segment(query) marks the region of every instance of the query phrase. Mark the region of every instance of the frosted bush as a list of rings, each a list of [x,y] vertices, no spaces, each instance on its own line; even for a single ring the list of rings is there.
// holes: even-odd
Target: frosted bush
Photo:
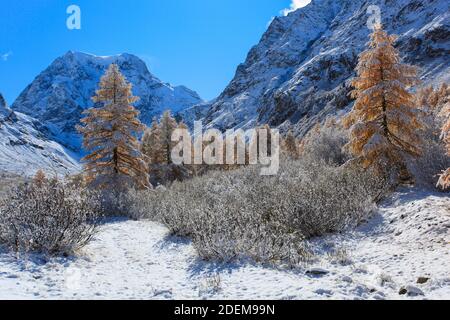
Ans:
[[[121,211],[123,215],[134,220],[149,219],[155,220],[156,208],[160,200],[159,197],[163,196],[159,190],[147,190],[149,191],[135,190],[131,189],[126,193],[122,195],[121,207]]]
[[[339,232],[357,225],[369,217],[377,201],[386,189],[385,183],[369,172],[360,171],[354,168],[337,167],[321,162],[306,160],[295,161],[286,160],[277,176],[265,177],[259,175],[259,168],[253,166],[230,172],[213,171],[204,176],[180,183],[175,183],[165,192],[150,191],[153,203],[148,206],[148,217],[156,217],[166,225],[173,234],[190,237],[200,256],[205,259],[228,261],[249,258],[260,262],[279,263],[295,265],[312,257],[305,240],[330,233]]]
[[[446,151],[445,145],[441,138],[441,131],[443,119],[434,114],[429,115],[425,118],[426,122],[426,127],[423,133],[421,148],[421,157],[408,159],[408,166],[414,177],[417,185],[434,190],[439,179],[439,174],[450,167],[450,157]]]
[[[325,124],[314,129],[304,138],[302,148],[302,157],[307,158],[311,161],[321,161],[331,165],[342,165],[350,159],[350,155],[344,151],[344,147],[348,142],[348,133],[338,125],[334,125],[333,119],[328,119]]]
[[[341,231],[354,227],[369,218],[377,203],[390,188],[387,182],[371,172],[346,163],[350,157],[341,149],[348,141],[347,134],[339,127],[328,123],[316,129],[303,141],[301,160],[283,159],[279,175],[262,177],[258,167],[251,166],[232,171],[210,171],[203,176],[184,182],[175,182],[168,190],[145,192],[135,195],[134,216],[158,219],[166,225],[174,235],[190,237],[201,258],[223,261],[237,260],[250,258],[260,262],[293,265],[312,258],[312,254],[308,247],[307,239]]]
[[[124,189],[120,189],[116,190],[110,189],[106,189],[102,190],[100,194],[101,210],[103,216],[108,217],[119,217],[123,216],[125,217],[129,215],[129,208],[130,204],[128,196],[128,191],[133,189]]]
[[[39,252],[53,255],[60,254],[70,254],[86,245],[92,239],[99,221],[100,203],[98,196],[90,191],[81,190],[72,185],[56,180],[46,180],[24,184],[10,191],[7,197],[0,202],[0,243],[16,251],[28,251]]]
[[[439,173],[445,171],[445,169],[450,167],[450,157],[446,154],[444,145],[439,141],[434,141],[430,139],[425,141],[424,145],[422,147],[422,153],[420,157],[416,159],[410,159],[409,164],[410,169],[415,179],[415,183],[419,186],[431,189],[435,189],[439,178]]]

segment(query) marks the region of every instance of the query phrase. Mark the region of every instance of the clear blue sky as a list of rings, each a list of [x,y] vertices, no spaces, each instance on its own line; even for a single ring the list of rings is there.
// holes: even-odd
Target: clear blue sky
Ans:
[[[101,55],[110,55],[126,52],[138,55],[146,61],[151,72],[164,81],[178,85],[183,84],[196,91],[205,99],[211,99],[218,95],[232,78],[239,63],[243,62],[249,49],[258,42],[272,17],[280,14],[281,10],[292,5],[290,0],[118,0],[0,0],[0,90],[10,104],[33,79],[56,58],[69,50],[79,51]],[[81,8],[82,30],[68,30],[66,26],[66,8],[73,3]]]

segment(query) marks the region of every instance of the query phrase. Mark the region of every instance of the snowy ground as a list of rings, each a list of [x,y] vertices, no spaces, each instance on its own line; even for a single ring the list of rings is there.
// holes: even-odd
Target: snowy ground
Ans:
[[[221,299],[450,299],[450,196],[446,195],[405,191],[381,208],[374,218],[356,231],[348,234],[316,240],[315,244],[322,253],[319,261],[303,270],[293,272],[248,264],[219,266],[197,260],[194,250],[188,241],[168,237],[166,228],[156,223],[116,220],[104,225],[97,237],[76,259],[56,259],[45,261],[38,257],[18,258],[9,253],[0,253],[0,298],[9,299]],[[414,297],[399,294],[401,287],[408,287],[409,291],[424,294]],[[430,278],[425,284],[416,284],[419,277]],[[308,268],[317,268],[318,275],[307,274]],[[326,251],[335,253],[326,255]]]

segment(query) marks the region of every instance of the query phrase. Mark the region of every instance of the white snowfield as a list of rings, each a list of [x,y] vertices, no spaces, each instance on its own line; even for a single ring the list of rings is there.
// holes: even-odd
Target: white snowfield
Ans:
[[[153,222],[138,222],[123,220],[115,220],[103,226],[95,240],[81,252],[79,257],[70,259],[52,259],[46,262],[40,257],[17,258],[13,253],[0,253],[0,299],[269,299],[450,299],[450,198],[448,194],[434,194],[406,190],[395,195],[394,199],[385,204],[368,223],[351,233],[317,239],[314,244],[321,253],[317,262],[300,270],[292,271],[261,266],[249,263],[221,265],[200,261],[189,241],[168,236],[167,228]],[[326,254],[334,246],[338,254]],[[406,294],[398,294],[403,287]]]
[[[0,172],[4,172],[15,173],[25,177],[33,176],[38,169],[43,169],[49,173],[61,175],[72,174],[80,171],[81,167],[79,163],[74,158],[72,153],[56,142],[48,139],[39,127],[39,121],[18,112],[11,113],[11,111],[0,106]],[[5,112],[2,116],[2,111]]]

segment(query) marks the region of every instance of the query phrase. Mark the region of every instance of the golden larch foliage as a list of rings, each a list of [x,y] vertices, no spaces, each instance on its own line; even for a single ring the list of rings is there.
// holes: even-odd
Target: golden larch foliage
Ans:
[[[162,151],[163,147],[162,146],[161,135],[162,135],[160,126],[156,118],[154,118],[151,127],[146,129],[142,138],[141,143],[141,152],[146,156],[146,160],[148,164],[162,164],[164,161],[164,156]]]
[[[282,145],[281,146],[284,153],[290,157],[294,159],[298,159],[299,158],[300,150],[300,143],[293,133],[292,130],[289,130],[286,136],[282,141]]]
[[[170,111],[163,112],[160,122],[161,138],[161,142],[162,150],[161,150],[164,164],[168,164],[172,163],[171,158],[171,154],[172,148],[177,144],[172,141],[172,135],[174,131],[178,125],[177,121],[173,118]]]
[[[175,165],[172,160],[172,153],[173,149],[178,143],[171,140],[175,129],[189,129],[183,122],[178,123],[172,116],[170,111],[166,111],[161,117],[159,123],[157,118],[154,118],[151,127],[146,129],[141,141],[141,150],[144,155],[148,165],[149,174],[151,182],[155,185],[164,184],[178,180],[178,181],[182,181],[188,176],[188,165]]]
[[[175,129],[180,126],[172,116],[170,111],[165,111],[161,117],[160,122],[155,117],[153,120],[152,126],[146,129],[143,137],[141,141],[141,150],[146,156],[149,164],[168,165],[172,163],[171,156],[172,149],[177,144],[172,141],[172,135]],[[182,125],[187,128],[183,123]]]
[[[46,175],[44,171],[41,169],[39,169],[34,176],[32,181],[36,186],[40,187],[48,180]]]
[[[351,128],[350,141],[346,146],[347,150],[366,168],[374,165],[378,169],[385,172],[389,166],[397,167],[404,178],[409,175],[403,155],[408,154],[416,157],[420,155],[420,132],[424,127],[421,121],[421,112],[416,106],[416,96],[407,91],[411,86],[418,84],[417,71],[415,67],[401,63],[399,52],[394,46],[397,36],[389,35],[378,25],[371,36],[368,49],[359,56],[359,62],[356,69],[358,75],[352,82],[354,89],[351,94],[356,100],[353,109],[344,119],[343,123],[346,128]]]
[[[105,189],[120,189],[129,187],[138,188],[148,188],[149,184],[147,166],[139,149],[140,145],[137,137],[145,128],[138,118],[139,112],[131,105],[139,99],[132,94],[132,87],[121,73],[116,64],[111,64],[105,74],[101,79],[96,95],[92,98],[94,102],[100,104],[100,108],[95,107],[84,112],[85,116],[81,121],[83,125],[78,127],[79,131],[83,134],[83,146],[90,153],[83,159],[86,178],[89,185]]]
[[[441,114],[444,119],[446,119],[442,132],[442,138],[446,146],[447,155],[450,156],[450,104],[448,101],[442,110]],[[445,189],[450,188],[450,168],[448,168],[441,176],[438,185],[439,186],[443,189]]]
[[[444,82],[439,89],[435,90],[432,85],[424,87],[419,89],[416,96],[418,106],[424,110],[427,114],[431,115],[435,115],[440,112],[440,108],[443,104],[443,99],[445,99],[448,90],[446,85]]]

